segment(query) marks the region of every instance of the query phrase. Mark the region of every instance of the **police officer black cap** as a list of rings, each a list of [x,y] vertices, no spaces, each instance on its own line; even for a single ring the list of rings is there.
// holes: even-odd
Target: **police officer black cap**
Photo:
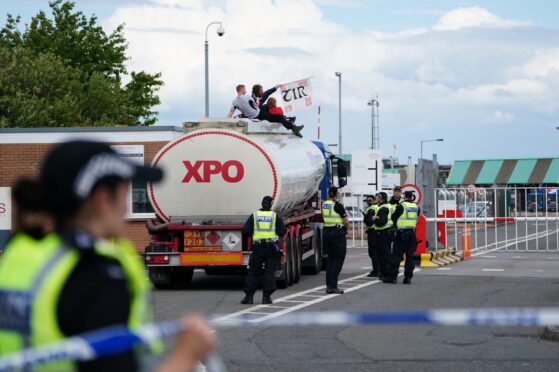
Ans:
[[[389,198],[388,197],[386,193],[384,192],[380,192],[376,195],[380,198],[385,201]]]
[[[329,188],[328,192],[330,196],[334,196],[338,194],[338,188],[334,186],[333,186]]]
[[[393,190],[394,191],[402,191],[402,188],[399,186],[395,186]]]
[[[404,193],[404,197],[407,198],[411,198],[415,197],[415,191],[413,190],[406,190]]]
[[[269,205],[269,206],[273,204],[273,198],[270,196],[265,196],[262,200],[262,205]]]

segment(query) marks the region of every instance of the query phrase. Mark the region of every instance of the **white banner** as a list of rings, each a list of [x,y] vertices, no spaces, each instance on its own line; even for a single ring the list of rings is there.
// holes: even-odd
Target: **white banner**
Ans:
[[[283,102],[285,112],[291,112],[302,109],[312,107],[313,103],[313,99],[312,97],[313,93],[310,78],[300,80],[280,85],[280,92]]]

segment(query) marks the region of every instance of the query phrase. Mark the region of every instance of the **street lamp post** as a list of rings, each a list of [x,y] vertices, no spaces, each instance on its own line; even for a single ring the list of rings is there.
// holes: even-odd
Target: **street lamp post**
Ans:
[[[205,117],[209,117],[209,70],[208,53],[209,49],[208,36],[208,29],[213,25],[219,25],[217,31],[218,36],[223,36],[225,32],[221,22],[212,22],[207,25],[205,35],[205,45],[204,43],[205,49]]]
[[[423,159],[423,143],[428,142],[441,142],[445,140],[443,139],[432,139],[428,140],[421,140],[421,149],[420,151],[421,157],[419,158]]]
[[[343,152],[342,151],[342,73],[340,72],[335,72],[335,76],[339,77],[338,78],[339,86],[339,145],[338,149],[340,156]]]

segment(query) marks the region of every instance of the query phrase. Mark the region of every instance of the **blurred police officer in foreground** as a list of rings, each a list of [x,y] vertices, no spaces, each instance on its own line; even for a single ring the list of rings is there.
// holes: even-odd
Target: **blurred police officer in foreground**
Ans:
[[[135,165],[123,159],[107,144],[85,141],[74,141],[59,145],[50,152],[43,164],[39,178],[30,190],[38,195],[27,195],[24,199],[35,204],[27,210],[46,211],[55,223],[55,232],[38,239],[25,238],[24,231],[21,239],[14,239],[0,262],[0,354],[3,355],[60,341],[67,337],[114,325],[126,325],[133,331],[152,321],[149,299],[150,286],[145,268],[131,242],[118,239],[124,232],[130,181],[158,182],[163,176],[159,169]],[[159,367],[158,371],[180,371],[191,370],[196,362],[204,357],[215,346],[215,337],[201,317],[186,317],[181,320],[188,330],[178,337],[173,351]],[[142,368],[142,349],[135,349],[87,362],[60,361],[49,364],[50,370],[109,371],[136,371]],[[157,352],[163,344],[155,342],[150,348]],[[40,194],[45,198],[36,198]]]
[[[347,240],[346,238],[349,222],[346,211],[342,204],[337,201],[338,197],[338,189],[331,186],[328,192],[329,196],[329,200],[323,202],[322,209],[323,219],[324,223],[323,240],[324,247],[327,254],[326,277],[326,293],[333,294],[342,294],[345,292],[338,288],[338,278],[343,266],[346,254],[347,246]]]
[[[395,283],[397,279],[392,277],[389,271],[389,266],[392,254],[391,247],[393,239],[393,223],[391,217],[391,211],[390,206],[387,202],[387,195],[384,191],[377,194],[379,200],[378,209],[376,214],[373,218],[373,222],[375,233],[375,239],[373,239],[373,244],[377,252],[380,264],[380,279],[386,283]]]
[[[417,246],[416,231],[417,222],[420,211],[418,205],[414,202],[415,196],[411,190],[404,193],[404,201],[397,206],[392,218],[394,225],[397,229],[393,248],[393,259],[391,263],[391,276],[398,275],[399,266],[405,253],[405,267],[403,284],[411,284],[411,278],[413,277],[414,265],[414,255]]]
[[[263,293],[262,304],[273,304],[271,297],[276,288],[276,282],[274,274],[279,262],[281,256],[281,252],[276,244],[279,237],[283,237],[288,231],[282,219],[276,213],[271,210],[273,203],[273,198],[270,196],[265,196],[262,201],[262,208],[249,217],[243,228],[243,236],[252,236],[252,247],[245,287],[244,289],[245,295],[241,302],[243,304],[253,304],[253,296],[257,289],[259,283],[262,279]]]
[[[377,250],[377,246],[375,246],[376,233],[373,222],[373,217],[377,214],[378,208],[378,197],[375,195],[371,195],[366,198],[367,206],[364,213],[364,222],[367,227],[368,254],[371,259],[372,265],[372,271],[366,276],[371,277],[379,277],[381,272],[381,268]]]

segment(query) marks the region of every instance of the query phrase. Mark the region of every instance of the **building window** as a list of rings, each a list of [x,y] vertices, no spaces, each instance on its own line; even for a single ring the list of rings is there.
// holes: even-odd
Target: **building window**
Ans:
[[[130,219],[137,219],[154,218],[154,211],[149,201],[147,190],[147,185],[145,182],[133,181],[130,186],[128,198],[128,203],[129,209],[128,214],[126,217]],[[116,151],[123,157],[135,163],[144,165],[144,145],[134,145],[112,145],[112,148]]]
[[[147,185],[145,182],[137,181],[133,181],[131,187],[131,214],[140,213],[155,213],[149,201],[147,189]]]

